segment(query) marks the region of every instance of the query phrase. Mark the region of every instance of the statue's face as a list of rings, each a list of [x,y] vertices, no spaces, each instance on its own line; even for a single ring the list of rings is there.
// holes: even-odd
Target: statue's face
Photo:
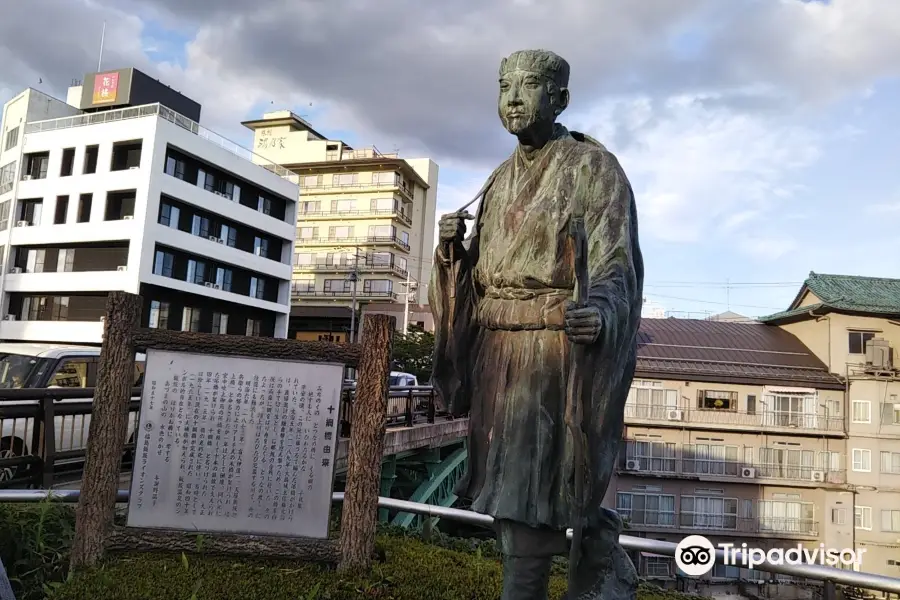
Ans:
[[[500,118],[505,128],[513,135],[520,135],[538,123],[555,121],[556,113],[548,79],[540,74],[534,72],[517,70],[504,73],[500,79],[500,89],[498,109]]]

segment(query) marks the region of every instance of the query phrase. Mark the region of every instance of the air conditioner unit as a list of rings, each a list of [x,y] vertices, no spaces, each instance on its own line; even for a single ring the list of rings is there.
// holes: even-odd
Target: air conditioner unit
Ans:
[[[117,271],[121,272],[126,271],[127,271],[127,265],[119,265],[121,266],[117,266]]]
[[[219,239],[215,236],[211,236],[213,235],[209,236],[208,235],[208,240],[211,241],[217,242],[218,240]]]
[[[218,284],[213,284],[213,289],[221,289],[221,286]]]
[[[866,344],[865,350],[866,356],[866,367],[875,370],[893,370],[893,357],[892,349],[889,342],[882,338],[872,338]]]
[[[16,227],[27,227],[31,225],[30,221],[24,220],[21,220],[16,222]]]
[[[683,421],[684,416],[682,410],[677,410],[673,409],[668,411],[667,416],[667,420],[672,421]]]
[[[5,316],[3,320],[8,321],[15,321],[17,320],[15,315],[9,314]]]
[[[817,482],[825,482],[826,478],[825,477],[825,472],[823,471],[812,471],[811,476],[812,474],[812,481]]]
[[[27,174],[23,176],[22,180],[24,181],[28,181],[32,180],[32,175],[28,174]]]
[[[741,470],[741,478],[756,478],[756,473],[755,468],[751,467],[743,467]]]
[[[106,316],[101,316],[100,318],[100,322],[103,323],[106,321]]]
[[[625,464],[625,469],[631,471],[640,471],[640,460],[627,460]]]
[[[132,220],[135,218],[131,215],[125,215],[127,216],[123,216],[123,220]]]
[[[225,239],[223,238],[217,238],[215,241],[220,244],[224,244],[225,243]]]
[[[212,282],[205,282],[205,287],[213,288],[217,285]]]
[[[19,274],[23,273],[23,269],[20,267],[13,267],[10,271],[11,274]]]

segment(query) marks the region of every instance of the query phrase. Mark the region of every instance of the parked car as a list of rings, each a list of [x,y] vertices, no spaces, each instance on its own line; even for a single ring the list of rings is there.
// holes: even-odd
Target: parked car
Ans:
[[[4,389],[49,388],[95,388],[99,364],[100,347],[31,343],[0,343],[0,395]],[[31,452],[32,433],[34,422],[32,418],[5,418],[0,417],[0,458],[21,456]],[[90,419],[89,415],[57,416],[54,420],[56,451],[80,450],[86,447]],[[142,385],[146,359],[145,355],[137,354],[135,364],[135,386]],[[3,406],[38,404],[39,400],[0,400],[0,410]],[[138,414],[132,413],[129,417],[127,434],[132,442]],[[15,469],[0,469],[0,481],[11,478]],[[55,401],[60,404],[85,402],[85,398]]]

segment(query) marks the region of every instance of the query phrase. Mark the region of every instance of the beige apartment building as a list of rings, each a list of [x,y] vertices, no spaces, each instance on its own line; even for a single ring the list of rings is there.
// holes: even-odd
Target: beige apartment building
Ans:
[[[265,113],[262,119],[242,123],[254,131],[254,147],[256,152],[298,174],[301,188],[292,298],[294,303],[305,306],[350,306],[354,294],[359,307],[370,302],[404,302],[404,293],[411,292],[408,299],[411,304],[427,304],[427,284],[433,255],[438,166],[428,158],[404,159],[395,153],[382,153],[375,148],[355,149],[340,140],[331,140],[319,133],[305,120],[289,111]],[[321,332],[307,330],[298,333],[300,338],[315,339]]]
[[[641,326],[638,367],[626,406],[624,435],[618,466],[603,503],[618,510],[628,522],[629,534],[676,542],[690,534],[706,535],[713,543],[727,542],[763,548],[817,547],[865,549],[861,570],[900,577],[900,389],[892,349],[900,340],[900,281],[812,274],[787,311],[750,323],[676,319],[644,319]],[[700,593],[783,596],[802,589],[795,585],[772,588],[767,574],[718,564],[706,579],[678,579],[673,559],[644,554],[632,556],[642,576],[678,582],[678,586]]]

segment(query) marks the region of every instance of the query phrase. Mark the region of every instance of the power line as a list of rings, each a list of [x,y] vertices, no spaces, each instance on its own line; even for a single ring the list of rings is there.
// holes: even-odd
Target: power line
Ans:
[[[653,293],[647,295],[649,296],[693,302],[723,306],[728,306],[728,303],[701,299],[666,295]],[[730,303],[731,306],[747,308],[753,308],[778,311],[783,309],[783,307],[777,307],[753,305]]]

